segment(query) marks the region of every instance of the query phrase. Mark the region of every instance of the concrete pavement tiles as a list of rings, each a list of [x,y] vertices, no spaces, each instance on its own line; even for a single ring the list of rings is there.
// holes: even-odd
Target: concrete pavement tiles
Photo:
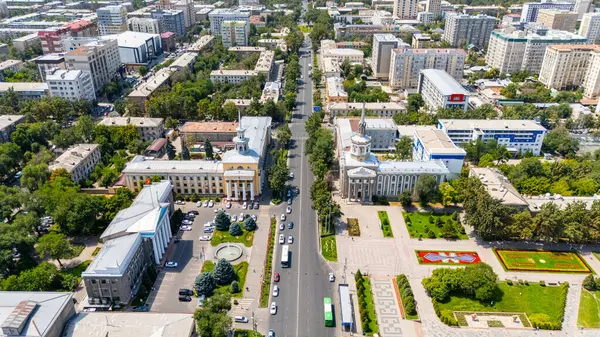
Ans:
[[[402,330],[399,324],[401,320],[401,315],[395,293],[393,282],[388,279],[372,279],[371,282],[377,317],[380,332],[382,336],[391,337],[399,337],[403,336]]]

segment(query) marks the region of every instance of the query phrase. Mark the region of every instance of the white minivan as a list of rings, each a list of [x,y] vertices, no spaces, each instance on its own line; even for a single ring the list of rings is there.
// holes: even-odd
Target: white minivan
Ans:
[[[234,319],[235,322],[240,323],[247,323],[249,319],[244,316],[235,316]]]

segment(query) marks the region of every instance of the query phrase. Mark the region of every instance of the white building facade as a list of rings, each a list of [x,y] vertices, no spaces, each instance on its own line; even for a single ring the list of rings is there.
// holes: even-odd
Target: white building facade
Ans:
[[[91,73],[80,70],[68,70],[56,69],[46,75],[46,82],[50,90],[51,97],[59,97],[73,101],[82,100],[92,101],[96,99]]]
[[[600,38],[600,13],[588,13],[583,15],[579,30],[578,31],[578,35],[586,37],[588,43],[593,44],[599,42],[597,38]]]
[[[100,149],[98,144],[79,144],[70,148],[54,160],[49,167],[50,172],[57,169],[64,169],[71,175],[71,179],[75,182],[79,182],[87,178],[92,172],[95,166],[100,162],[101,156]]]
[[[392,50],[389,75],[390,85],[394,88],[417,88],[418,84],[420,71],[424,69],[437,69],[445,71],[458,81],[462,79],[466,57],[467,55],[465,51],[461,49],[418,49],[400,48]]]
[[[237,46],[247,46],[250,32],[250,26],[249,22],[243,21],[223,21],[221,24],[221,30],[220,32],[223,44],[227,48]]]
[[[105,35],[118,34],[123,32],[126,30],[127,16],[127,11],[126,7],[119,5],[110,5],[112,6],[107,6],[97,9],[96,12],[98,19],[98,30],[100,35]]]
[[[421,70],[419,81],[418,90],[430,111],[432,111],[438,108],[461,109],[465,111],[468,109],[469,93],[462,87],[460,83],[443,70],[429,69]]]

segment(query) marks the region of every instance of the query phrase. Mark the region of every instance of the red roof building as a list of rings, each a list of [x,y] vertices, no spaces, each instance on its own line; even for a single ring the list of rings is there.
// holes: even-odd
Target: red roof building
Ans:
[[[64,27],[70,29],[72,37],[88,37],[97,36],[97,24],[91,21],[81,19],[83,20],[78,20],[64,26]]]

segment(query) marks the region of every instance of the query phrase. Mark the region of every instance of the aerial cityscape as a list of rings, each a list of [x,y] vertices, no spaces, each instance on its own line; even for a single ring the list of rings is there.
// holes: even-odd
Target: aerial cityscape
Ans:
[[[600,204],[600,2],[591,0],[363,0],[98,0],[92,1],[0,0],[0,337],[340,337],[345,336],[412,337],[600,336]]]

